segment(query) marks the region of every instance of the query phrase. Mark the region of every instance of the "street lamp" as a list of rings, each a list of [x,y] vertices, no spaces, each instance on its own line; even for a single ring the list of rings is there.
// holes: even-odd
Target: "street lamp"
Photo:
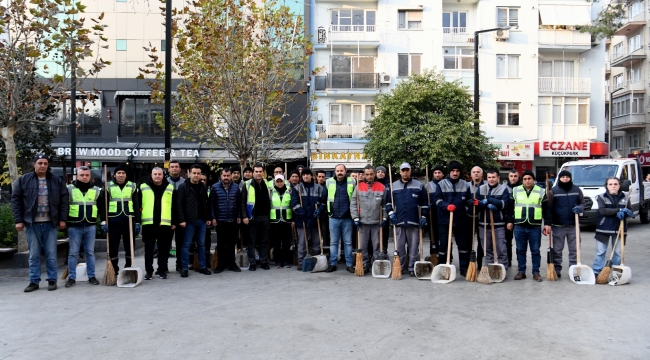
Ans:
[[[476,31],[474,33],[474,106],[475,120],[476,120],[474,125],[476,133],[478,134],[479,130],[479,70],[478,51],[479,53],[479,34],[483,33],[497,31],[502,30],[507,30],[511,29],[511,26],[503,26],[505,27],[500,27],[482,30]]]
[[[623,89],[623,87],[620,87],[611,92],[609,92],[609,101],[610,99],[608,118],[608,138],[609,154],[609,158],[611,158],[612,146],[612,120],[613,94]]]
[[[172,89],[171,91],[172,83],[171,79],[172,67],[172,0],[166,0],[166,20],[165,25],[166,29],[165,46],[165,96],[164,119],[165,154],[164,163],[164,168],[168,170],[171,157],[171,99]]]

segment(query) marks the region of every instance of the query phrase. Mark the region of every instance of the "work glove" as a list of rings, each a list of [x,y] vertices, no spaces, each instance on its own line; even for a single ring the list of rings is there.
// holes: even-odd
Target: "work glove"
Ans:
[[[576,214],[580,214],[582,211],[582,210],[580,206],[575,206],[572,208],[572,212]]]
[[[382,228],[385,227],[386,223],[386,221],[384,218],[381,223],[381,226]]]
[[[297,216],[304,217],[305,213],[304,209],[301,207],[298,208],[294,210],[296,211],[294,211]]]
[[[479,206],[479,200],[477,199],[473,199],[472,204],[474,206]]]
[[[623,220],[625,218],[626,212],[623,210],[619,210],[621,211],[617,212],[616,216],[619,220]]]
[[[447,211],[452,212],[454,212],[456,210],[456,206],[452,204],[449,204],[447,207]]]
[[[423,218],[422,216],[419,222],[421,228],[425,228],[426,224],[426,219],[423,215]]]
[[[488,204],[487,207],[490,211],[494,211],[493,212],[497,210],[497,207],[496,206],[492,204]]]
[[[134,236],[138,236],[140,233],[141,229],[141,225],[138,223],[136,223],[135,226],[134,232]]]
[[[394,212],[392,212],[389,214],[390,220],[390,222],[394,225],[398,224],[397,223],[397,218]]]
[[[354,226],[358,229],[360,226],[360,222],[358,218],[356,219],[354,219]]]
[[[633,214],[632,210],[628,209],[625,209],[625,212],[628,217],[633,217],[634,214]]]
[[[313,216],[315,219],[319,218],[321,213],[320,208],[319,208],[315,210],[313,214]]]
[[[481,206],[487,206],[488,202],[488,199],[482,199],[480,202]]]
[[[108,234],[108,228],[107,224],[103,224],[102,223],[101,228],[104,234]]]

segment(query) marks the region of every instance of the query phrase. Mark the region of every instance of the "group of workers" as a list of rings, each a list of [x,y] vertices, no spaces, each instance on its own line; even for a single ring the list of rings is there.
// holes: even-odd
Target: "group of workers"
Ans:
[[[168,265],[173,240],[176,245],[176,269],[184,279],[189,276],[190,267],[205,275],[226,270],[241,271],[235,260],[236,246],[246,247],[250,271],[269,270],[269,247],[273,248],[275,268],[291,267],[295,262],[290,249],[297,248],[297,270],[307,254],[322,253],[322,238],[329,244],[328,273],[336,271],[340,256],[348,272],[354,273],[353,246],[362,250],[364,274],[369,272],[372,261],[387,250],[390,223],[395,227],[395,248],[404,272],[414,276],[414,266],[419,257],[420,229],[430,228],[430,254],[446,260],[450,231],[456,244],[461,276],[465,276],[469,265],[474,233],[478,234],[477,251],[479,265],[483,256],[508,268],[512,265],[512,239],[515,239],[518,270],[513,280],[526,279],[528,247],[531,253],[533,279],[540,282],[541,236],[551,234],[556,274],[561,276],[564,245],[568,245],[570,266],[576,264],[575,214],[584,212],[585,201],[581,190],[572,183],[571,173],[563,171],[558,174],[558,183],[550,190],[537,186],[534,172],[510,171],[507,184],[501,184],[497,169],[484,170],[477,166],[471,169],[469,181],[463,178],[463,165],[457,161],[434,167],[431,181],[425,183],[413,178],[410,164],[401,163],[397,180],[391,183],[385,167],[366,166],[363,171],[350,178],[344,164],[336,165],[334,177],[327,179],[324,171],[317,171],[315,178],[311,169],[300,166],[286,179],[282,168],[276,167],[270,180],[265,179],[264,167],[258,164],[244,169],[237,167],[221,169],[219,181],[208,187],[200,165],[191,165],[187,179],[181,177],[180,163],[171,161],[167,177],[162,168],[154,167],[149,178],[138,186],[127,179],[127,167],[118,164],[104,190],[91,184],[89,167],[79,166],[76,179],[69,185],[49,172],[49,158],[38,154],[34,159],[34,171],[21,176],[13,186],[12,207],[17,231],[26,231],[29,248],[30,283],[24,292],[38,290],[41,279],[40,254],[43,249],[46,259],[48,290],[57,289],[56,230],[68,227],[69,245],[67,287],[74,286],[80,247],[84,248],[89,282],[96,286],[94,246],[97,219],[108,236],[109,257],[115,271],[119,272],[118,249],[122,241],[126,255],[125,267],[132,267],[129,235],[142,233],[145,251],[145,281],[154,277],[153,262],[157,251],[157,277],[167,279]],[[602,270],[608,242],[614,237],[620,221],[633,215],[616,178],[608,178],[606,185],[607,191],[598,197],[599,211],[596,235],[598,246],[594,266],[595,274]],[[211,228],[216,229],[217,239],[215,250],[217,267],[210,266]],[[619,259],[617,246],[614,264]],[[199,261],[192,261],[194,253]]]

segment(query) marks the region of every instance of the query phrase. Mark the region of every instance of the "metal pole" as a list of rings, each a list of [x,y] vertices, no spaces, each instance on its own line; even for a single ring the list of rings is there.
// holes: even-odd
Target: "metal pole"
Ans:
[[[609,100],[610,100],[608,116],[608,143],[609,151],[608,158],[611,158],[611,152],[613,151],[612,142],[613,137],[612,134],[613,130],[612,121],[613,96],[613,94],[617,92],[623,89],[622,88],[618,88],[611,92],[609,92]]]
[[[164,168],[168,170],[171,157],[172,144],[171,141],[171,105],[172,83],[171,79],[172,69],[172,0],[166,0],[166,29],[165,40],[166,38],[165,55],[165,105],[164,109],[165,125],[164,133],[165,139],[165,149]]]
[[[475,131],[478,136],[479,128],[479,59],[478,55],[479,47],[479,32],[475,32],[474,35],[474,105],[475,121],[474,125]]]
[[[73,59],[71,66],[71,80],[72,84],[71,93],[71,100],[70,98],[71,106],[70,110],[71,112],[70,123],[71,129],[71,162],[72,180],[75,180],[77,171],[76,162],[77,135],[76,116],[76,65]]]

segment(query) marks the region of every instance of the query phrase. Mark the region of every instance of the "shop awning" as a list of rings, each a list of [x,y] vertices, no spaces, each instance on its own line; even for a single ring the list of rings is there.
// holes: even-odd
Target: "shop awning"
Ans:
[[[145,96],[150,97],[152,92],[148,91],[116,91],[114,95],[114,100],[117,100],[118,97],[141,97]]]
[[[591,24],[591,16],[589,11],[590,7],[589,6],[567,5],[539,5],[539,12],[541,19],[541,25],[587,25]]]

